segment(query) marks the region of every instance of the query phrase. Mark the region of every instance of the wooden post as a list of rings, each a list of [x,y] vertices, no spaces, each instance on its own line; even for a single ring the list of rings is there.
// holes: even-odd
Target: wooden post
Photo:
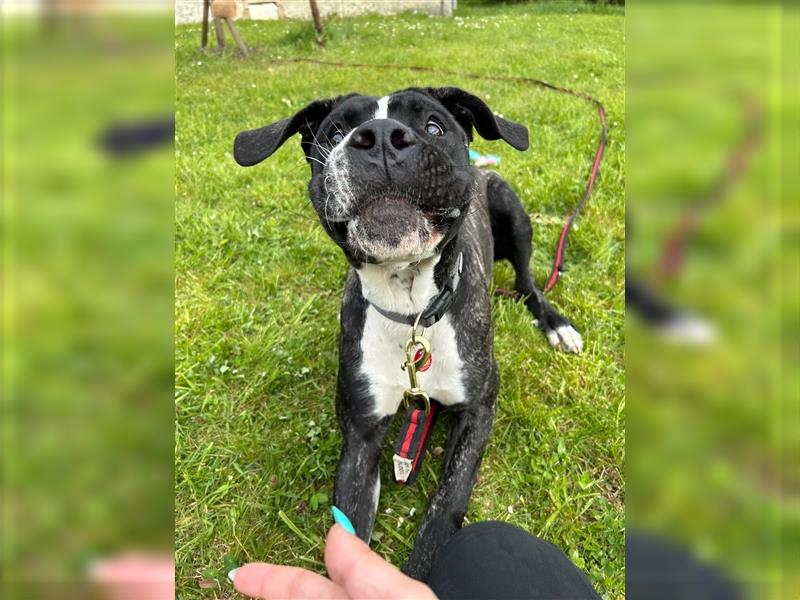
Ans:
[[[215,16],[213,20],[218,47],[219,52],[221,55],[224,51],[225,43],[224,31],[223,22],[222,24],[223,19]]]
[[[58,23],[59,17],[55,0],[45,0],[43,8],[43,27],[47,33],[52,33],[56,31]]]
[[[316,0],[309,0],[310,7],[312,15],[314,26],[317,34],[316,37],[316,43],[320,46],[324,46],[323,27],[319,11]]]
[[[209,17],[210,5],[211,0],[203,0],[204,4],[203,11],[202,34],[201,47],[206,49],[208,42]]]
[[[248,49],[240,37],[238,31],[233,22],[233,19],[227,18],[225,20],[227,23],[230,31],[239,49],[243,56],[248,57],[249,55]]]

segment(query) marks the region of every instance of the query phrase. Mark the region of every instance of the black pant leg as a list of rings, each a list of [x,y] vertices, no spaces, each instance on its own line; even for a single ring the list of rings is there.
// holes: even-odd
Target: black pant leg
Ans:
[[[585,599],[599,600],[599,596],[593,588],[585,574],[576,567],[562,551],[552,544],[505,522],[489,521],[470,525],[457,532],[438,552],[427,583],[441,600],[492,599],[580,600]]]
[[[652,534],[628,530],[626,537],[626,597],[630,600],[742,600],[743,595],[729,575],[718,568],[705,563],[691,554],[689,550]]]

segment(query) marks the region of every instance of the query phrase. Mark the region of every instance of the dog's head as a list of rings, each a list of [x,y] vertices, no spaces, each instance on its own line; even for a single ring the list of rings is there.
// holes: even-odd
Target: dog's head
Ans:
[[[411,88],[379,99],[355,94],[312,102],[293,116],[261,128],[238,133],[234,145],[234,158],[242,166],[252,166],[269,157],[290,137],[300,132],[302,138],[301,145],[311,168],[310,197],[327,233],[341,247],[352,264],[420,260],[436,254],[453,236],[467,213],[471,201],[479,188],[479,171],[468,163],[468,146],[474,130],[487,140],[502,139],[518,150],[528,148],[527,128],[494,114],[482,100],[458,88],[442,88]]]

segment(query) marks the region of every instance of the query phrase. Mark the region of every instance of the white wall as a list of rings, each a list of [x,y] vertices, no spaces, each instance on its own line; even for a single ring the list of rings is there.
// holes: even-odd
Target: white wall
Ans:
[[[391,14],[407,11],[417,11],[439,16],[452,16],[454,0],[316,0],[322,17],[334,14],[345,16],[353,16],[368,13]],[[293,18],[310,20],[311,14],[308,0],[274,0],[271,4],[276,5],[248,11],[253,17],[262,12],[266,18],[274,18],[275,13],[279,18]],[[175,0],[175,11],[176,23],[195,23],[202,21],[203,0]],[[236,11],[240,18],[246,18],[241,7]],[[263,0],[250,0],[250,6],[258,4]]]

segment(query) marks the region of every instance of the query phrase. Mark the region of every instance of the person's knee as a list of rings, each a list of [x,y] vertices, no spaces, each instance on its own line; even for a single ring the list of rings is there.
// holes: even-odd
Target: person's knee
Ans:
[[[599,598],[584,574],[572,563],[563,551],[551,543],[508,523],[497,521],[488,521],[472,524],[458,531],[440,550],[435,558],[428,584],[440,598],[484,598],[489,597],[526,598]]]

